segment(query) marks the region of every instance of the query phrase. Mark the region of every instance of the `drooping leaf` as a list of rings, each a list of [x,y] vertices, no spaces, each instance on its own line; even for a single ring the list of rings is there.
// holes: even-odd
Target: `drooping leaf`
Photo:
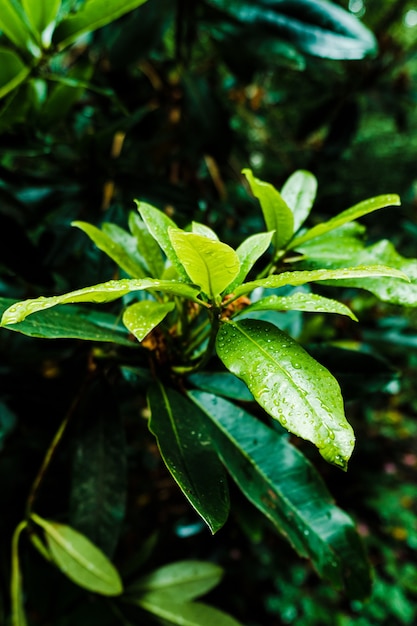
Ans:
[[[308,312],[334,313],[348,316],[352,319],[358,321],[354,313],[344,304],[336,300],[324,297],[319,295],[307,293],[297,293],[287,296],[278,296],[274,295],[265,297],[258,300],[244,309],[244,314],[250,314],[251,311],[270,310],[282,311],[287,310],[296,310]]]
[[[132,212],[129,215],[129,227],[137,242],[137,248],[145,262],[150,276],[156,278],[160,278],[163,274],[165,262],[162,255],[162,251],[159,245],[153,236],[152,236],[144,222],[137,213]]]
[[[15,530],[13,535],[12,542],[11,578],[10,588],[11,594],[11,626],[27,626],[26,614],[24,609],[23,590],[22,578],[19,555],[19,541],[21,533],[27,527],[27,522],[25,521],[19,524]]]
[[[84,536],[69,526],[46,520],[33,513],[31,517],[33,521],[43,528],[50,551],[54,561],[64,574],[79,586],[102,595],[109,596],[120,595],[123,591],[123,585],[119,574],[113,565],[100,549]]]
[[[354,433],[345,416],[342,396],[339,385],[330,372],[309,355],[294,339],[268,322],[257,320],[246,319],[239,322],[229,322],[221,326],[216,339],[216,348],[218,356],[229,370],[244,381],[255,398],[265,411],[291,432],[315,444],[323,457],[328,461],[345,469],[354,447]]]
[[[143,300],[129,306],[123,313],[123,322],[132,334],[140,341],[144,339],[148,333],[154,329],[166,316],[169,312],[173,310],[175,306],[174,302],[168,303],[160,303],[148,300]]]
[[[104,4],[102,0],[85,0],[81,7],[76,13],[67,15],[58,25],[54,32],[53,39],[54,44],[60,49],[62,49],[69,45],[85,33],[94,31],[110,23],[143,4],[147,0],[125,0],[123,3],[118,0],[107,0]]]
[[[234,293],[236,297],[249,293],[258,287],[276,289],[288,285],[297,286],[316,281],[341,281],[347,279],[359,279],[371,277],[388,276],[405,281],[409,282],[408,276],[401,271],[384,265],[370,264],[372,265],[359,265],[352,267],[340,267],[340,269],[330,270],[325,269],[285,272],[276,275],[272,275],[265,278],[245,283],[235,289]]]
[[[99,249],[103,251],[123,269],[127,274],[133,278],[146,278],[146,269],[143,262],[138,253],[136,239],[126,231],[115,224],[108,223],[104,223],[101,230],[95,226],[85,222],[75,221],[71,224],[86,233]]]
[[[110,558],[113,556],[120,534],[125,513],[127,484],[127,462],[125,437],[119,409],[108,384],[104,378],[96,376],[89,384],[77,406],[77,414],[88,419],[80,419],[78,428],[73,439],[73,456],[71,470],[70,511],[70,523],[73,528],[83,534]]]
[[[162,592],[177,602],[184,602],[192,600],[207,593],[220,582],[223,575],[223,571],[221,567],[213,563],[203,561],[191,560],[185,560],[165,565],[142,577],[127,589],[129,596],[137,596],[141,594],[153,592]]]
[[[205,426],[205,418],[189,400],[177,392],[159,384],[149,388],[148,401],[151,412],[149,427],[157,439],[159,449],[166,466],[186,497],[207,524],[213,533],[223,526],[227,518],[229,510],[229,496],[226,475],[222,465],[211,445]]]
[[[21,4],[16,0],[0,0],[0,30],[19,48],[25,51],[28,50],[38,56],[40,52],[35,39],[34,35],[31,30]],[[1,64],[3,66],[4,59]]]
[[[338,228],[343,225],[353,221],[363,216],[380,209],[389,206],[398,206],[401,204],[399,196],[395,194],[386,194],[371,198],[363,201],[346,210],[327,221],[320,223],[296,237],[291,243],[291,249],[296,249],[302,244],[308,241]]]
[[[198,602],[186,602],[182,603],[174,600],[168,595],[162,592],[149,592],[139,598],[134,602],[147,611],[164,620],[165,623],[181,626],[222,626],[243,626],[229,615],[209,605]]]
[[[30,68],[26,66],[17,54],[13,51],[3,47],[0,47],[0,98],[2,98],[14,89],[26,79],[30,72]]]
[[[362,599],[370,594],[370,571],[362,543],[350,518],[336,506],[321,477],[305,456],[290,444],[287,437],[270,428],[241,408],[210,393],[191,391],[189,395],[207,415],[212,426],[211,434],[213,441],[225,465],[239,487],[246,496],[274,525],[289,541],[300,556],[309,558],[319,575],[327,579],[336,587],[345,586],[349,597]]]
[[[308,216],[315,200],[317,189],[317,180],[314,175],[310,172],[302,170],[298,170],[290,176],[281,189],[281,196],[293,212],[294,220],[294,232],[296,232],[304,222]]]
[[[3,313],[1,325],[15,324],[22,321],[30,314],[50,308],[60,304],[67,304],[81,302],[88,302],[101,303],[113,301],[129,293],[142,290],[159,291],[170,294],[182,296],[191,300],[203,304],[196,296],[201,290],[194,286],[168,280],[146,279],[123,279],[119,280],[111,280],[101,284],[73,291],[59,296],[43,297],[23,301],[13,304]]]
[[[22,5],[26,14],[33,28],[40,36],[43,34],[42,41],[44,45],[49,45],[51,36],[57,15],[61,5],[61,0],[22,0]],[[48,31],[45,38],[45,31]]]
[[[188,275],[179,259],[173,246],[169,234],[169,228],[177,228],[176,224],[164,213],[156,208],[146,203],[135,200],[139,213],[146,225],[149,231],[164,252],[167,258],[178,274],[179,278],[188,282]]]
[[[228,372],[213,372],[200,372],[189,375],[188,380],[199,389],[214,393],[214,394],[241,401],[253,401],[254,397],[243,381]]]
[[[176,229],[169,229],[169,237],[177,255],[192,282],[200,286],[202,291],[213,299],[217,298],[231,283],[239,273],[240,265],[237,253],[228,245],[199,234],[191,233]]]
[[[240,268],[237,276],[228,287],[227,291],[230,293],[239,285],[244,281],[247,275],[257,261],[267,250],[271,243],[274,233],[270,232],[266,233],[261,233],[250,236],[243,241],[241,245],[237,248],[236,253],[240,262]]]
[[[259,200],[267,229],[274,232],[272,240],[275,251],[281,249],[289,240],[292,236],[294,231],[294,218],[291,210],[276,188],[270,184],[254,177],[250,169],[245,169],[241,171],[246,177],[253,195]]]

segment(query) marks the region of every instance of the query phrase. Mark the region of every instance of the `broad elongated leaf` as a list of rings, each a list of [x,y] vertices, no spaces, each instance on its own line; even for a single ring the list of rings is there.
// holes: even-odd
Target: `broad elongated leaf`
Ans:
[[[123,3],[118,0],[85,0],[80,9],[74,14],[70,14],[60,22],[53,35],[53,42],[61,50],[72,43],[84,33],[91,32],[110,23],[143,4],[147,0],[125,0]]]
[[[213,533],[223,526],[227,518],[229,510],[229,496],[226,475],[222,465],[211,445],[205,426],[205,419],[194,404],[177,392],[159,384],[149,388],[148,401],[151,412],[149,428],[156,438],[161,455],[168,469],[186,497],[207,524]]]
[[[134,278],[145,278],[147,274],[144,265],[137,252],[137,242],[135,238],[127,232],[115,224],[107,223],[103,224],[102,230],[91,224],[80,221],[75,221],[71,224],[80,229],[88,235],[98,248],[106,253],[113,260],[130,276]]]
[[[160,246],[151,234],[143,221],[137,213],[130,212],[129,217],[129,227],[137,242],[137,248],[145,262],[150,276],[156,278],[160,278],[163,273],[165,264]]]
[[[3,314],[1,325],[15,324],[22,321],[30,314],[50,308],[60,304],[67,304],[81,302],[88,302],[101,303],[113,301],[129,293],[142,290],[159,291],[170,294],[182,296],[200,303],[196,295],[200,292],[199,288],[174,281],[151,279],[121,279],[108,281],[101,284],[73,291],[59,296],[43,297],[27,300],[11,305]]]
[[[281,196],[293,212],[294,220],[294,232],[296,232],[304,222],[308,216],[315,200],[317,189],[317,180],[313,174],[307,171],[302,170],[298,170],[291,175],[285,183],[281,190]]]
[[[321,223],[308,230],[297,237],[291,243],[291,248],[296,249],[302,244],[324,234],[336,229],[345,224],[353,221],[365,215],[385,207],[394,205],[398,206],[401,204],[399,196],[395,194],[386,194],[365,200],[335,216],[326,222]]]
[[[61,5],[61,0],[22,0],[22,5],[29,20],[36,33],[40,34],[41,36],[48,27],[51,33],[59,10]],[[49,44],[50,40],[50,35],[49,33],[45,42],[45,37],[41,37],[44,43]]]
[[[207,415],[212,425],[211,433],[213,441],[226,467],[241,490],[252,503],[270,519],[277,529],[287,538],[299,555],[310,559],[319,575],[328,579],[335,587],[344,586],[351,597],[362,598],[368,596],[370,589],[370,572],[362,544],[351,519],[335,505],[331,496],[321,478],[309,461],[289,442],[287,437],[273,430],[241,408],[210,393],[191,391],[189,395]]]
[[[169,237],[177,255],[192,282],[200,286],[202,291],[213,299],[217,298],[231,283],[239,273],[240,265],[239,258],[235,251],[228,245],[199,234],[191,233],[176,229],[169,229]]]
[[[30,72],[30,68],[24,64],[18,55],[13,51],[3,47],[0,47],[0,99],[17,87],[19,84],[23,82]]]
[[[255,178],[250,169],[245,169],[241,171],[246,177],[253,195],[259,200],[268,231],[273,231],[274,233],[272,241],[275,251],[283,247],[292,236],[294,231],[294,218],[292,212],[276,188],[270,184]]]
[[[127,460],[124,430],[118,407],[108,383],[102,377],[95,377],[89,384],[77,406],[77,414],[88,419],[79,419],[80,425],[73,438],[73,455],[71,471],[70,510],[70,525],[86,536],[110,558],[113,556],[120,534],[125,512],[127,487]]]
[[[32,519],[44,530],[49,549],[54,561],[64,574],[79,586],[102,595],[111,596],[120,595],[123,591],[123,586],[118,572],[102,551],[89,541],[86,537],[69,526],[46,520],[36,514],[32,514]]]
[[[227,291],[230,293],[233,292],[234,288],[242,283],[256,262],[266,251],[270,245],[274,234],[272,231],[267,233],[261,233],[253,235],[244,240],[241,245],[237,248],[236,253],[240,262],[240,268],[237,276],[228,287]]]
[[[29,50],[37,56],[40,52],[35,39],[27,22],[27,20],[21,4],[16,0],[0,0],[0,30],[19,48],[23,50]]]
[[[209,591],[219,583],[223,575],[223,569],[216,564],[202,561],[190,560],[186,560],[166,565],[159,568],[147,575],[141,578],[128,589],[129,595],[135,595],[158,591],[170,596],[174,600],[178,602],[186,602],[203,595]]]
[[[258,403],[273,417],[291,432],[314,443],[327,461],[345,469],[354,447],[354,433],[344,414],[343,400],[339,385],[330,372],[309,355],[295,340],[269,322],[248,319],[238,322],[231,322],[221,325],[216,341],[217,354],[227,368],[245,382]]]
[[[173,246],[169,234],[169,228],[177,228],[176,224],[166,215],[161,211],[147,203],[135,201],[140,215],[145,223],[149,231],[164,252],[167,258],[182,280],[188,281],[188,275],[179,259]]]
[[[148,300],[144,300],[133,304],[126,309],[123,315],[123,322],[132,334],[140,341],[164,319],[168,313],[174,309],[175,303],[160,303]]]
[[[65,307],[58,307],[53,310],[41,311],[21,322],[8,326],[9,329],[29,336],[49,339],[68,338],[99,342],[109,342],[134,348],[135,343],[130,340],[127,331],[114,316],[103,312],[91,311],[70,305]],[[7,298],[0,298],[0,314],[16,302],[16,300]]]
[[[243,626],[229,615],[211,606],[198,602],[186,602],[182,603],[174,600],[163,592],[151,592],[140,597],[135,603],[147,611],[164,620],[165,623],[181,626],[220,626]]]
[[[244,314],[250,314],[251,311],[270,310],[296,310],[308,312],[335,313],[345,315],[356,321],[358,321],[353,312],[344,304],[333,299],[327,298],[319,295],[306,293],[296,293],[289,296],[278,296],[272,295],[258,300],[244,309]]]
[[[211,228],[204,224],[194,221],[193,221],[191,225],[191,231],[196,234],[202,235],[210,239],[213,239],[214,241],[218,241],[219,239],[217,235]]]
[[[199,389],[212,392],[214,394],[241,401],[253,401],[254,397],[244,382],[235,376],[228,372],[198,372],[188,376],[188,380]]]
[[[326,0],[262,0],[256,4],[240,0],[209,0],[211,4],[228,12],[242,23],[275,31],[278,37],[291,42],[301,51],[315,56],[332,59],[361,59],[368,55],[373,55],[377,50],[376,38],[355,16],[333,3]]]
[[[235,289],[234,293],[236,297],[246,294],[259,287],[276,289],[288,285],[297,286],[316,281],[328,281],[385,276],[393,277],[399,279],[410,282],[408,276],[401,271],[381,264],[373,264],[371,265],[358,265],[354,267],[342,267],[339,269],[331,270],[323,269],[300,271],[285,272],[280,274],[270,276],[243,284]]]

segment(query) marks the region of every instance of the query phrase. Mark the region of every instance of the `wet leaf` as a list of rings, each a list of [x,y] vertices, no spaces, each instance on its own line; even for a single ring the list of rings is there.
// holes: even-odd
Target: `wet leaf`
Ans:
[[[281,190],[281,196],[293,212],[294,220],[294,232],[296,232],[304,222],[308,216],[315,200],[317,189],[317,180],[313,174],[307,171],[302,170],[298,170],[291,175],[285,183]]]
[[[333,313],[345,315],[356,321],[358,321],[354,313],[345,305],[339,301],[315,294],[305,293],[297,293],[287,296],[278,296],[274,295],[259,299],[244,309],[243,314],[250,314],[251,311],[272,310],[280,311],[287,310],[296,310],[308,312]]]
[[[253,235],[245,239],[237,249],[236,252],[240,262],[240,268],[237,276],[227,288],[227,292],[230,293],[239,285],[244,281],[249,272],[257,261],[268,249],[271,243],[274,233],[270,232],[268,233],[261,233]]]
[[[143,300],[128,307],[123,314],[123,322],[132,334],[140,341],[144,339],[148,333],[152,331],[166,316],[167,314],[175,308],[175,303],[160,303],[148,300]]]
[[[300,556],[309,558],[319,575],[327,579],[336,587],[345,587],[349,597],[362,599],[370,594],[370,569],[362,543],[351,519],[341,509],[336,506],[321,477],[304,455],[290,444],[287,437],[270,428],[246,411],[226,400],[201,391],[190,391],[189,395],[205,413],[210,420],[213,443],[229,472],[246,497],[273,523],[277,530],[285,536]]]
[[[222,527],[227,518],[229,510],[229,498],[226,474],[221,463],[212,447],[205,425],[205,419],[196,406],[178,392],[158,384],[150,388],[148,394],[148,401],[151,412],[149,427],[157,439],[159,449],[166,466],[188,500],[214,533]]]
[[[233,375],[228,372],[198,372],[188,376],[188,380],[194,385],[200,389],[205,391],[209,391],[217,395],[242,401],[253,401],[254,397],[242,380]]]
[[[354,433],[345,416],[342,396],[339,385],[330,372],[316,361],[293,339],[269,322],[248,319],[237,322],[230,322],[222,325],[217,336],[216,345],[217,354],[227,368],[235,375],[244,381],[255,398],[268,414],[279,421],[285,429],[315,444],[323,457],[328,461],[345,469],[354,447]]]

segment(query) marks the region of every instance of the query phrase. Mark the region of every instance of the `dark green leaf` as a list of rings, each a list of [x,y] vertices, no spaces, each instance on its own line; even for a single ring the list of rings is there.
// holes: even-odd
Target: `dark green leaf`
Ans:
[[[188,380],[194,385],[200,389],[214,393],[214,394],[241,401],[252,401],[255,399],[243,381],[228,372],[200,372],[188,376]]]
[[[30,72],[30,68],[25,65],[17,54],[11,50],[1,47],[0,50],[0,98],[2,98],[24,81]]]
[[[229,370],[244,381],[259,404],[273,417],[291,432],[314,443],[327,461],[345,469],[354,447],[354,435],[351,427],[345,418],[343,401],[338,384],[330,372],[316,361],[293,339],[268,322],[247,319],[240,322],[231,322],[221,325],[216,342],[217,354]]]
[[[211,445],[205,425],[205,418],[193,403],[177,392],[158,384],[149,389],[148,398],[151,415],[149,427],[157,439],[161,455],[168,469],[188,500],[205,521],[213,533],[223,526],[227,518],[229,510],[229,499],[226,475],[223,467]]]
[[[336,506],[321,478],[309,461],[288,441],[287,437],[276,432],[242,409],[227,401],[204,392],[193,391],[188,393],[208,417],[212,425],[212,438],[226,467],[246,497],[271,520],[277,529],[288,539],[300,556],[310,558],[319,575],[325,577],[335,586],[345,586],[350,597],[363,598],[370,593],[370,576],[369,567],[361,541],[350,518]]]

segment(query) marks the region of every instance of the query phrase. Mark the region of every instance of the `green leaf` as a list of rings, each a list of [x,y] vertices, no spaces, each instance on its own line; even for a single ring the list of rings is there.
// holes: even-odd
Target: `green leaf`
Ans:
[[[89,541],[86,537],[69,526],[46,520],[33,513],[31,517],[45,532],[47,543],[54,561],[64,574],[79,586],[102,595],[109,596],[120,595],[123,591],[123,586],[118,572],[102,551]]]
[[[121,2],[118,0],[85,0],[80,9],[75,14],[70,14],[61,21],[55,30],[53,37],[54,44],[60,49],[62,49],[69,45],[85,33],[94,31],[116,20],[126,14],[142,5],[147,0],[125,0]]]
[[[0,98],[2,98],[14,89],[26,79],[30,72],[30,68],[24,64],[18,55],[13,51],[3,47],[0,47]]]
[[[237,297],[248,293],[259,287],[276,289],[288,285],[297,286],[305,284],[309,282],[323,281],[327,281],[363,278],[382,276],[388,276],[398,278],[409,282],[408,276],[401,271],[384,265],[359,265],[354,267],[341,267],[340,269],[330,270],[324,269],[284,272],[280,274],[270,276],[243,284],[235,289],[234,295]]]
[[[15,324],[22,321],[30,314],[50,308],[60,304],[67,304],[81,302],[90,302],[99,303],[110,302],[130,293],[141,290],[160,291],[170,294],[181,296],[204,305],[196,296],[200,292],[199,288],[174,281],[151,279],[122,279],[120,280],[111,280],[101,284],[76,290],[59,296],[43,297],[27,300],[13,304],[3,313],[1,325]]]
[[[399,206],[401,203],[399,196],[395,194],[386,194],[365,200],[344,211],[326,222],[323,222],[311,228],[294,239],[291,243],[291,249],[296,249],[302,244],[310,240],[329,232],[372,212],[388,206]]]
[[[285,536],[300,556],[309,558],[319,575],[327,579],[336,587],[345,586],[349,597],[362,599],[370,594],[370,571],[362,543],[350,518],[336,506],[321,477],[309,461],[288,441],[288,437],[273,430],[241,408],[210,393],[191,391],[189,395],[210,419],[212,440],[229,472],[246,497],[273,523],[277,530]]]
[[[169,234],[169,228],[177,228],[176,224],[164,213],[156,208],[146,203],[135,200],[139,212],[149,231],[154,238],[156,240],[180,278],[188,283],[188,276],[182,264],[179,259],[173,246]]]
[[[194,221],[193,221],[191,225],[191,230],[194,234],[198,234],[206,237],[215,241],[218,241],[219,239],[216,233],[209,227],[204,224]]]
[[[27,16],[34,30],[40,35],[44,34],[42,40],[44,45],[49,45],[56,18],[61,5],[61,0],[22,0],[22,5]]]
[[[19,553],[19,548],[18,546],[21,533],[27,526],[27,521],[22,521],[16,528],[13,535],[12,542],[11,578],[10,588],[11,596],[11,626],[27,626],[26,614],[24,609],[22,577],[20,566]]]
[[[341,302],[318,295],[307,293],[296,293],[289,296],[278,296],[274,295],[261,298],[243,310],[244,315],[253,311],[268,310],[296,310],[308,312],[335,313],[347,316],[358,322],[357,318],[349,308]]]
[[[148,401],[151,412],[149,427],[157,439],[159,449],[166,466],[188,500],[214,533],[222,527],[227,518],[229,510],[229,498],[226,474],[222,465],[211,445],[205,426],[205,418],[193,403],[177,392],[159,384],[149,388]]]
[[[354,447],[354,433],[345,417],[342,397],[339,385],[330,372],[309,355],[295,340],[269,322],[248,319],[237,322],[229,322],[221,326],[216,339],[216,348],[218,356],[229,370],[244,381],[260,406],[283,426],[291,432],[315,444],[323,457],[328,461],[345,469]]]
[[[223,569],[215,564],[207,562],[194,560],[185,560],[160,567],[149,574],[141,578],[126,590],[130,596],[134,595],[152,592],[162,592],[178,602],[185,602],[206,594],[219,583],[223,575]]]
[[[242,401],[253,401],[254,397],[242,380],[233,375],[228,372],[198,372],[188,376],[188,380],[197,387],[202,390],[211,392],[218,395]]]
[[[65,77],[59,77],[61,81],[65,78],[65,82],[59,82],[50,90],[47,98],[40,111],[40,122],[43,128],[50,132],[50,126],[64,121],[69,112],[76,102],[78,102],[88,86],[94,71],[94,65],[88,62],[79,62],[69,69]],[[75,226],[84,222],[74,222]],[[50,73],[47,80],[51,81]],[[73,81],[73,85],[67,83]]]
[[[99,249],[103,251],[125,271],[130,276],[134,278],[146,278],[146,270],[142,260],[138,254],[136,238],[115,224],[108,223],[104,223],[101,230],[91,224],[80,221],[74,221],[71,225],[80,229],[87,234]]]
[[[140,342],[165,318],[167,314],[175,308],[174,302],[168,303],[160,303],[148,300],[143,300],[128,307],[123,314],[123,322],[129,330]]]
[[[245,169],[241,171],[246,177],[253,195],[259,200],[268,232],[269,231],[274,231],[272,242],[275,251],[279,250],[289,241],[293,234],[294,230],[294,218],[291,210],[278,191],[273,185],[262,181],[254,177],[250,169]]]
[[[239,273],[240,265],[237,253],[228,245],[202,235],[187,232],[177,229],[169,229],[169,235],[174,249],[185,270],[193,283],[199,285],[204,293],[214,300],[229,286]]]
[[[292,211],[294,218],[294,232],[296,232],[304,222],[308,216],[315,200],[317,189],[317,180],[313,174],[307,171],[302,170],[298,170],[291,175],[285,183],[281,190],[281,196]]]
[[[35,39],[32,33],[21,5],[17,0],[0,0],[0,30],[19,48],[25,51],[27,50],[38,57],[40,52]]]
[[[170,624],[181,626],[220,626],[243,626],[229,615],[211,606],[202,603],[192,602],[188,602],[182,603],[174,600],[163,592],[151,592],[142,596],[135,602],[145,610],[157,616]]]
[[[164,271],[165,264],[160,246],[151,234],[143,221],[138,214],[132,211],[129,215],[129,227],[137,242],[137,248],[145,262],[148,269],[148,274],[155,278],[160,278]]]
[[[267,233],[261,233],[250,236],[242,242],[242,244],[237,248],[236,253],[240,262],[240,268],[237,276],[228,287],[227,291],[230,293],[239,285],[244,281],[249,272],[257,261],[266,251],[270,245],[274,234],[272,231]]]

